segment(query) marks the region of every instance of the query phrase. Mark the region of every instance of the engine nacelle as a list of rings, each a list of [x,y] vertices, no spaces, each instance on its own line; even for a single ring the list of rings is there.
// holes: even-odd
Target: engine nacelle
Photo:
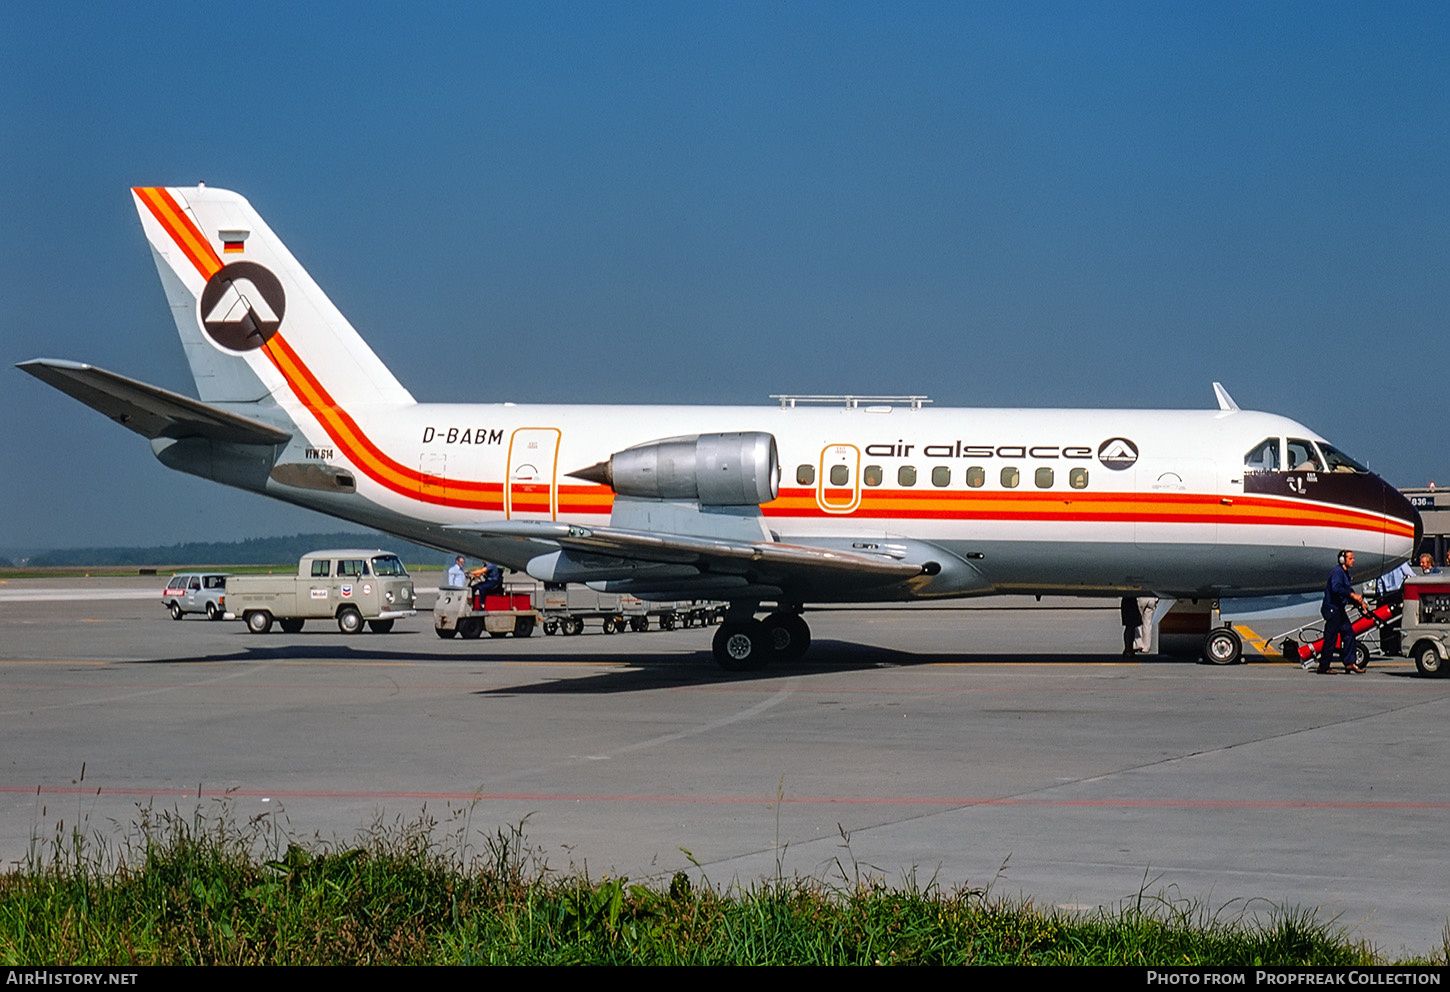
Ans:
[[[629,448],[613,455],[608,462],[573,474],[607,483],[620,495],[654,499],[695,501],[704,506],[756,506],[778,497],[780,472],[776,443],[773,435],[762,431],[697,435],[665,439]]]

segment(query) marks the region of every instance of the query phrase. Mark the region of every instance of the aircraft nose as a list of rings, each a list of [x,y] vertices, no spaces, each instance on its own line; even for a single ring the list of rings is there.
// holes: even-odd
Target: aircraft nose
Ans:
[[[1383,479],[1377,478],[1382,488],[1386,516],[1403,522],[1413,528],[1414,542],[1409,553],[1413,554],[1420,546],[1424,534],[1423,522],[1418,511],[1405,496]]]

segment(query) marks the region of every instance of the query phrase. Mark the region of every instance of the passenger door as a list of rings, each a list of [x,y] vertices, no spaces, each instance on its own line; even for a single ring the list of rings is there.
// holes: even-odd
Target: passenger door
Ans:
[[[848,514],[857,509],[861,500],[860,449],[853,444],[831,444],[823,448],[820,456],[816,495],[818,506],[825,512],[833,514]]]
[[[510,519],[556,519],[558,507],[557,492],[557,460],[561,431],[554,428],[531,427],[517,429],[511,434],[508,455],[508,475],[504,490],[504,515]]]

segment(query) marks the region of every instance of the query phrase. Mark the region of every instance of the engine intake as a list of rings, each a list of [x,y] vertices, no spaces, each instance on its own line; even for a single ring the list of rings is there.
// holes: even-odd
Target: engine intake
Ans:
[[[710,506],[754,506],[773,500],[778,494],[780,471],[776,443],[773,435],[761,431],[694,435],[660,440],[618,451],[607,461],[569,474],[608,485],[619,495],[664,500],[687,500]]]

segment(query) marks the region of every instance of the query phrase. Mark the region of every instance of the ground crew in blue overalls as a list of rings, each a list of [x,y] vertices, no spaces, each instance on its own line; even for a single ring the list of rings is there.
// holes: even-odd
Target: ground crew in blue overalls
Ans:
[[[1331,573],[1327,582],[1321,612],[1325,625],[1324,638],[1318,670],[1322,674],[1330,673],[1338,640],[1338,650],[1346,672],[1358,674],[1365,670],[1357,664],[1355,633],[1346,613],[1347,604],[1353,599],[1363,612],[1368,612],[1364,598],[1354,591],[1350,570],[1354,564],[1354,552],[1345,550],[1339,553],[1338,563]]]

